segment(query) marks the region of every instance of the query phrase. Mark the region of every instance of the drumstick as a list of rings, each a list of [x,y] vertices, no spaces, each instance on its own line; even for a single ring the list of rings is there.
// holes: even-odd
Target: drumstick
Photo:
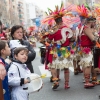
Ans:
[[[38,78],[33,79],[30,81],[35,80],[40,78],[42,77],[38,77]]]
[[[46,76],[46,74],[44,74],[39,77],[31,80],[31,81],[34,80],[41,78],[45,78]]]

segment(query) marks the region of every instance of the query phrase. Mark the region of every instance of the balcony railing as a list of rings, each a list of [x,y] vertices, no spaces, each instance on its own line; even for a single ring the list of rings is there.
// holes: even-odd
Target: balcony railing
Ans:
[[[23,7],[18,7],[20,6],[16,7],[19,9],[23,9]]]

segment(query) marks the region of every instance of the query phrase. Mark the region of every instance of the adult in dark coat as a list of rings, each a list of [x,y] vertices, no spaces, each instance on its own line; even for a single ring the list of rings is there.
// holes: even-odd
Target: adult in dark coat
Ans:
[[[32,74],[34,72],[32,64],[32,62],[35,58],[36,57],[36,53],[33,48],[28,41],[23,39],[23,27],[19,25],[16,25],[12,27],[11,30],[11,36],[13,40],[20,40],[21,44],[26,46],[27,47],[29,51],[28,58],[27,63],[26,61],[27,66],[31,72]]]

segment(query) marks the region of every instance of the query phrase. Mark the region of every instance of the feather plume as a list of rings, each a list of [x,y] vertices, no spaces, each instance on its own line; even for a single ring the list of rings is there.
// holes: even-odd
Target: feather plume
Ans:
[[[89,13],[90,13],[88,9],[83,5],[81,6],[77,6],[76,10],[79,14],[81,16],[86,18],[89,17]]]
[[[100,8],[95,8],[95,13],[96,11],[97,16],[100,16]]]
[[[68,9],[64,8],[64,5],[62,1],[61,4],[60,9],[58,5],[55,6],[55,10],[53,12],[49,7],[48,9],[49,15],[41,22],[44,23],[48,23],[46,24],[54,23],[54,20],[57,18],[65,16],[72,16],[72,14],[69,9],[68,7]]]

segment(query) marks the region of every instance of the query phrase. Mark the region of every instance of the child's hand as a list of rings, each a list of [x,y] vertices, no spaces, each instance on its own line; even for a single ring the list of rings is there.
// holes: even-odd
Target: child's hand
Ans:
[[[29,77],[25,79],[24,80],[24,84],[30,83],[30,81],[31,81]]]

